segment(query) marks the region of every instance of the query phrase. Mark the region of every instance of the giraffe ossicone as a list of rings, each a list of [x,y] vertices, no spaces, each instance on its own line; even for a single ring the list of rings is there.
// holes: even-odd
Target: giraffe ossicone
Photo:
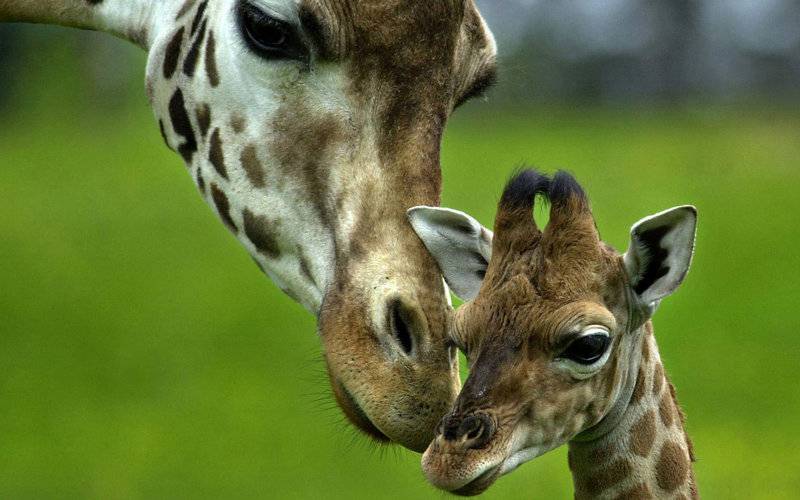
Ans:
[[[433,436],[434,427],[456,396],[459,385],[456,353],[445,339],[450,300],[436,265],[406,222],[405,211],[416,204],[438,205],[441,186],[439,148],[445,122],[456,105],[491,83],[495,73],[495,43],[472,0],[6,0],[0,3],[0,21],[40,22],[108,31],[134,42],[149,52],[145,86],[166,144],[182,156],[199,191],[264,272],[289,295],[318,317],[318,329],[335,398],[351,422],[376,439],[396,441],[411,449],[423,451]]]
[[[530,169],[511,178],[498,205],[493,234],[463,212],[435,207],[416,207],[409,211],[410,222],[438,262],[448,282],[470,299],[454,313],[450,335],[469,360],[470,374],[451,411],[443,419],[421,462],[426,477],[437,487],[462,495],[478,494],[523,463],[566,443],[577,498],[634,498],[697,497],[697,490],[691,464],[695,457],[673,389],[663,370],[650,319],[660,301],[679,286],[688,271],[694,248],[697,209],[684,205],[644,218],[632,227],[629,250],[622,256],[600,239],[586,195],[572,176],[561,171],[551,178]],[[550,220],[540,231],[532,215],[535,199],[550,200]]]

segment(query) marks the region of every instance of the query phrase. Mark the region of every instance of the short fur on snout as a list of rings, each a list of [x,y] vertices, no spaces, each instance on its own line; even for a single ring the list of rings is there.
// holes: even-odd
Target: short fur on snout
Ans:
[[[459,494],[476,494],[485,490],[500,476],[543,453],[568,442],[599,439],[609,434],[625,416],[637,378],[648,321],[661,299],[676,289],[686,274],[693,250],[696,215],[695,207],[681,206],[644,219],[633,227],[630,250],[623,256],[601,241],[585,193],[572,176],[561,171],[552,178],[528,169],[511,178],[498,205],[494,235],[466,214],[448,209],[418,207],[409,211],[410,222],[439,263],[447,281],[460,295],[473,298],[455,312],[450,336],[467,355],[471,372],[452,410],[442,421],[439,433],[422,457],[424,474],[435,486]],[[538,228],[531,214],[537,197],[551,201],[550,220],[544,231]],[[485,429],[459,434],[460,423],[477,415],[490,424]]]

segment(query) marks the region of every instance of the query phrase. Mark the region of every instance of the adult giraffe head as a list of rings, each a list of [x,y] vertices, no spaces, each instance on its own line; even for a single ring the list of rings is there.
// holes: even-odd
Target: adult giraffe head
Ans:
[[[350,421],[377,440],[393,440],[419,452],[428,445],[436,423],[455,397],[459,383],[454,349],[445,342],[449,304],[436,264],[406,222],[405,210],[418,204],[438,205],[440,190],[439,146],[446,120],[456,105],[484,89],[494,78],[496,44],[471,0],[44,0],[6,0],[0,4],[0,19],[61,24],[111,31],[148,49],[147,91],[167,145],[182,156],[201,193],[260,266],[287,293],[317,316],[329,375],[335,397]]]
[[[411,221],[439,263],[454,291],[469,301],[456,311],[451,335],[470,360],[470,374],[451,412],[443,419],[436,437],[423,456],[423,469],[430,482],[441,488],[465,495],[481,493],[499,477],[543,453],[568,442],[577,498],[664,498],[678,494],[695,496],[696,489],[690,466],[691,446],[675,409],[674,392],[663,374],[649,320],[661,300],[676,289],[687,273],[694,246],[696,211],[692,206],[680,206],[643,219],[632,228],[629,249],[623,256],[601,241],[585,193],[571,176],[560,171],[552,180],[530,169],[511,179],[500,201],[493,234],[464,213],[441,208],[421,207],[410,210]],[[531,215],[536,195],[551,200],[550,221],[541,231]]]

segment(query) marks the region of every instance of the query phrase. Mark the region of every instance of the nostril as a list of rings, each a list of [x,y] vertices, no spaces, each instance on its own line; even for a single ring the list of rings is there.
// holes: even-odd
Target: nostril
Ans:
[[[466,437],[467,439],[472,440],[478,437],[482,433],[483,429],[483,421],[475,416],[465,418],[462,422],[459,430],[459,434]]]
[[[395,340],[402,350],[407,355],[411,355],[414,348],[414,343],[413,339],[411,321],[408,313],[400,300],[394,300],[390,307],[390,316],[389,321],[391,330]]]
[[[458,422],[452,416],[444,426],[444,436],[446,440],[460,442],[465,449],[479,448],[486,444],[491,438],[494,432],[494,426],[492,421],[487,415],[481,414],[467,416]]]

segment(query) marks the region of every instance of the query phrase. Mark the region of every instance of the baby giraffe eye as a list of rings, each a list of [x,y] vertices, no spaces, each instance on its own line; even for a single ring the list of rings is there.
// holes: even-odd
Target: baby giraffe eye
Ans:
[[[610,339],[607,333],[598,331],[597,333],[590,333],[575,340],[565,349],[559,357],[563,359],[568,359],[583,365],[589,365],[594,363],[600,359],[605,353],[610,341]]]
[[[251,49],[261,56],[267,59],[294,59],[303,61],[307,60],[307,53],[295,30],[290,24],[270,16],[257,7],[244,1],[239,8],[239,22],[244,37]]]

